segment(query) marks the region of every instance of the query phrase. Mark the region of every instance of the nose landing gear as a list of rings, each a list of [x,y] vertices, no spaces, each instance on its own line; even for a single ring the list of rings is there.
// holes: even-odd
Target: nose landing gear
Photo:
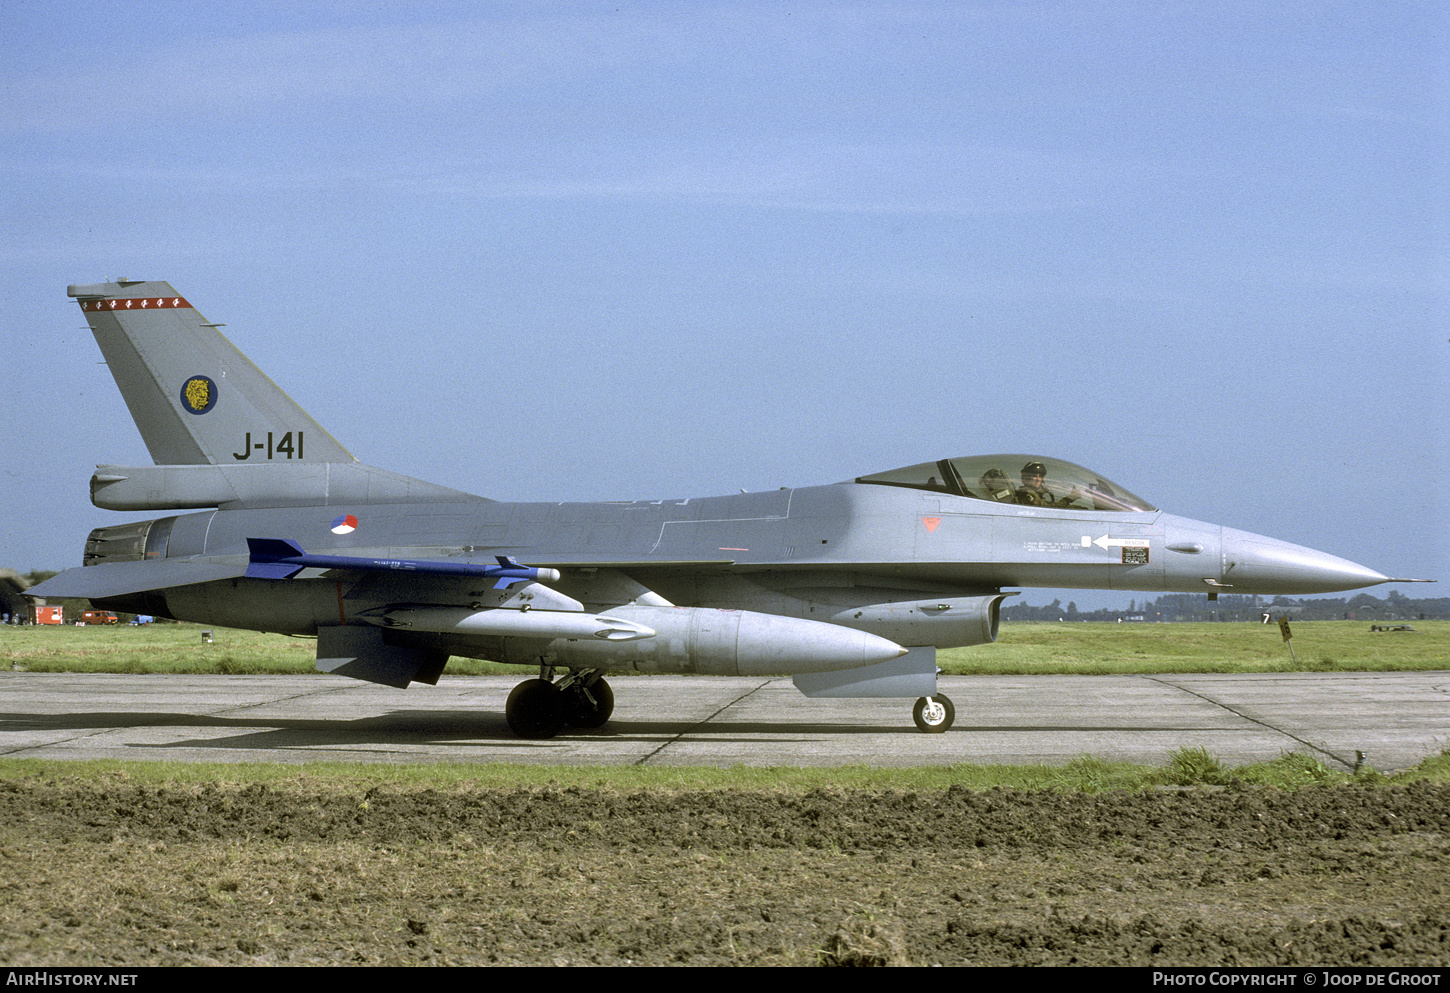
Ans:
[[[933,696],[919,698],[913,709],[913,719],[918,729],[925,733],[942,733],[951,727],[954,721],[954,706],[951,700],[943,694],[938,693]]]

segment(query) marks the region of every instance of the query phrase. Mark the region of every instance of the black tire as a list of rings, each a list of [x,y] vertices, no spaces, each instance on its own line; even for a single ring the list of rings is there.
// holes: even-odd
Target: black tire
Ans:
[[[919,730],[925,733],[943,733],[953,725],[955,715],[953,702],[943,694],[939,693],[930,698],[925,697],[919,698],[913,709],[913,719]],[[929,710],[929,701],[939,706]]]
[[[562,729],[564,722],[564,696],[554,684],[546,680],[536,678],[521,682],[511,692],[506,703],[506,718],[512,730],[521,738],[534,739],[546,739],[554,737]]]
[[[614,708],[614,697],[611,686],[601,677],[588,687],[588,692],[593,698],[592,702],[585,694],[583,685],[576,685],[566,692],[564,701],[565,721],[569,726],[588,729],[601,727],[608,721]]]

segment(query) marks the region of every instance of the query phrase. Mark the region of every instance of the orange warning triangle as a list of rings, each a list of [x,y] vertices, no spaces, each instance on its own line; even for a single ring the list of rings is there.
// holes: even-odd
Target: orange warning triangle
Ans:
[[[941,517],[923,517],[922,520],[929,533],[933,533],[939,525],[941,521]]]

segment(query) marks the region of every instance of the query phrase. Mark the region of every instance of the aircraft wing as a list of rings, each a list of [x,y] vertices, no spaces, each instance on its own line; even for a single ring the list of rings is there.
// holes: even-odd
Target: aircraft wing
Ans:
[[[235,561],[175,559],[135,562],[107,563],[69,569],[25,591],[28,597],[101,599],[167,588],[241,577],[247,572],[247,561],[239,558]]]

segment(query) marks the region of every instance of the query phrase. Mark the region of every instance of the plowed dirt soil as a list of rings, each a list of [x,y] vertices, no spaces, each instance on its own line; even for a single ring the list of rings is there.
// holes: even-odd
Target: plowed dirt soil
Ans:
[[[1340,786],[1284,790],[1254,787],[1092,794],[1015,791],[628,791],[574,788],[420,790],[401,787],[156,787],[22,779],[0,782],[0,960],[9,965],[337,964],[473,964],[1420,965],[1450,965],[1450,785]]]

